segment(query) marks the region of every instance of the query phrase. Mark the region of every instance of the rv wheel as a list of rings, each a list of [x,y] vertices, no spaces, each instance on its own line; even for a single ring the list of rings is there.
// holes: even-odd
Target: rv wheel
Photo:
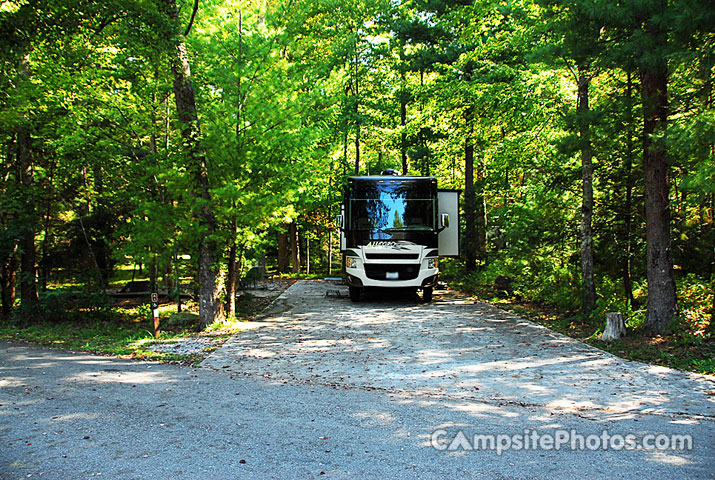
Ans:
[[[433,287],[424,287],[423,290],[423,300],[425,303],[429,303],[432,301]]]
[[[355,302],[359,302],[360,299],[361,289],[358,287],[349,286],[349,292],[351,301]]]

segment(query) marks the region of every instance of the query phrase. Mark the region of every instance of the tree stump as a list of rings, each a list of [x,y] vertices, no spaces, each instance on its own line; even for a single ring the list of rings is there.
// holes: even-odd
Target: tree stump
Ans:
[[[622,314],[618,312],[606,313],[606,327],[600,338],[602,341],[610,341],[618,339],[626,335],[626,331],[625,322]]]

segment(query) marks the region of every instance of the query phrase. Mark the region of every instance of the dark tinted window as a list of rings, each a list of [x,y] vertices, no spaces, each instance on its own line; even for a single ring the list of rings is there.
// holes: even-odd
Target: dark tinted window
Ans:
[[[434,227],[434,207],[435,199],[432,190],[431,182],[426,181],[392,180],[385,180],[381,182],[352,182],[349,203],[350,228],[355,229],[389,233],[401,231],[432,231]]]

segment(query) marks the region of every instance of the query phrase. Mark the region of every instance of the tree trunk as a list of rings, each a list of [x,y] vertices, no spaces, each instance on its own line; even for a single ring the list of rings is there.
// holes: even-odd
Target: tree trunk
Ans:
[[[329,226],[328,230],[327,247],[327,271],[328,275],[332,275],[332,235],[333,229],[331,224],[332,220],[332,208],[330,204],[328,207],[328,218]],[[332,164],[331,166],[331,172],[332,170]]]
[[[151,259],[149,266],[149,272],[150,292],[158,292],[158,266],[157,255],[155,252]]]
[[[627,132],[625,159],[625,201],[623,217],[624,223],[623,242],[624,246],[623,259],[623,273],[624,293],[628,302],[631,307],[635,308],[636,304],[633,294],[632,277],[632,221],[631,217],[632,213],[632,199],[633,191],[632,168],[634,152],[633,142],[634,134],[632,130],[634,127],[632,97],[632,75],[630,70],[627,75],[626,122],[625,128]]]
[[[305,238],[305,257],[306,275],[310,275],[311,272],[310,267],[310,238],[307,234],[307,232],[306,231]]]
[[[2,314],[7,317],[10,313],[15,301],[15,294],[16,274],[18,267],[17,257],[15,253],[16,247],[14,247],[8,257],[4,259],[0,265],[0,276],[2,299]]]
[[[21,179],[24,201],[24,222],[21,241],[20,282],[21,310],[25,312],[30,312],[37,308],[39,302],[37,289],[36,272],[35,219],[35,209],[32,194],[34,180],[30,133],[24,129],[18,135],[18,160],[21,171]]]
[[[621,313],[615,312],[617,313],[606,313],[606,326],[600,338],[602,341],[611,341],[616,340],[626,335],[626,328],[624,319]]]
[[[301,267],[300,263],[299,248],[299,239],[297,226],[295,221],[290,223],[289,227],[289,231],[291,247],[291,255],[292,273],[300,273],[300,269]]]
[[[467,134],[465,140],[464,150],[465,158],[465,200],[464,204],[465,218],[464,250],[466,271],[476,271],[476,256],[477,244],[475,196],[474,181],[474,156],[473,133],[473,107],[470,106],[465,109],[465,117]]]
[[[711,307],[711,314],[710,321],[708,327],[708,331],[715,334],[715,295],[713,295],[713,303]],[[711,274],[710,278],[711,282],[711,287],[715,287],[715,248],[713,248],[713,261],[711,265]],[[715,212],[715,206],[711,207],[711,212]]]
[[[212,208],[207,164],[204,150],[200,140],[200,132],[191,72],[184,36],[180,32],[179,20],[176,0],[163,0],[167,15],[173,27],[173,34],[171,40],[170,63],[173,76],[173,88],[176,106],[181,128],[184,149],[187,156],[188,170],[192,176],[196,197],[201,199],[195,213],[202,231],[199,242],[198,275],[200,289],[199,308],[199,327],[205,328],[221,316],[221,307],[218,296],[219,292],[219,272],[216,260],[218,255],[218,244],[213,237],[217,229],[217,225],[214,212]]]
[[[355,57],[354,88],[354,94],[355,98],[354,104],[355,126],[356,130],[355,143],[355,175],[359,175],[360,159],[360,147],[361,125],[359,114],[359,66],[357,50],[357,45],[356,48]]]
[[[713,296],[713,301],[711,313],[710,322],[708,327],[709,331],[715,334],[715,293]],[[713,222],[713,216],[715,216],[715,193],[711,195],[710,203],[711,229],[715,232],[715,222]],[[711,274],[710,278],[711,282],[711,288],[715,288],[715,247],[713,247],[713,252],[711,267]]]
[[[297,234],[298,236],[298,243],[299,263],[301,266],[301,268],[309,269],[309,259],[308,240],[307,229],[299,229]]]
[[[400,92],[400,116],[402,131],[401,130],[400,146],[402,170],[402,175],[407,175],[409,166],[408,164],[407,145],[406,123],[407,117],[407,99],[404,90]],[[403,86],[404,84],[404,71],[403,73]]]
[[[586,66],[578,65],[578,94],[577,107],[581,153],[582,173],[582,203],[580,229],[580,244],[582,279],[582,312],[587,317],[591,315],[596,306],[596,294],[594,274],[594,261],[592,227],[592,221],[594,204],[593,187],[593,149],[590,138],[589,97],[590,74]]]
[[[39,304],[36,277],[36,262],[35,229],[36,217],[35,204],[33,196],[34,180],[32,142],[30,130],[30,119],[25,118],[17,133],[17,158],[20,174],[20,179],[23,201],[23,226],[22,237],[20,241],[21,254],[20,265],[20,283],[21,311],[28,312],[35,310]],[[30,82],[30,58],[28,54],[23,56],[19,66],[19,74],[23,82]]]
[[[52,211],[52,201],[54,196],[47,195],[46,204],[44,207],[43,224],[43,239],[41,245],[41,257],[40,264],[38,267],[40,271],[40,289],[44,292],[46,291],[51,271],[51,267],[48,253],[50,234],[50,222]],[[50,163],[49,170],[48,181],[49,185],[53,185],[54,172],[55,170],[54,163]]]
[[[238,274],[237,269],[237,247],[235,237],[231,244],[227,261],[227,275],[225,285],[226,306],[225,309],[227,317],[235,317],[236,307],[236,286]]]
[[[643,157],[646,223],[648,302],[645,323],[645,327],[652,332],[661,333],[665,332],[668,322],[678,314],[676,293],[670,237],[670,216],[668,166],[665,140],[660,137],[666,133],[668,110],[667,86],[668,76],[666,59],[661,55],[668,40],[665,31],[650,20],[646,26],[646,32],[656,49],[654,59],[640,68],[642,101],[644,122],[643,135]],[[665,11],[665,2],[661,0],[659,11]]]
[[[174,271],[176,294],[177,313],[181,313],[182,309],[181,300],[181,282],[179,274],[178,263],[178,256],[175,251],[173,258]]]
[[[360,161],[360,141],[361,129],[359,120],[356,120],[356,124],[355,147],[355,175],[359,175]],[[357,118],[359,108],[359,104],[356,98],[355,107],[355,114]]]
[[[477,161],[475,189],[475,219],[476,241],[476,258],[481,261],[486,263],[488,258],[487,223],[487,215],[486,200],[484,195],[485,179],[483,162]]]
[[[282,231],[278,233],[278,270],[280,273],[284,273],[288,272],[289,268],[289,254],[290,250],[289,243],[288,232],[289,226],[284,224],[282,227]]]

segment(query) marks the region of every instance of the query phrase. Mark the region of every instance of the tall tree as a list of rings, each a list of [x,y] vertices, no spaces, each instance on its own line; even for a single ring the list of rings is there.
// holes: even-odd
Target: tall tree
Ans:
[[[36,309],[39,303],[36,278],[36,248],[35,244],[36,224],[36,214],[33,196],[34,184],[34,154],[32,146],[32,139],[30,126],[31,120],[27,117],[21,124],[16,136],[17,151],[16,155],[24,200],[23,219],[24,225],[21,243],[20,282],[21,309],[26,313]],[[22,82],[30,82],[29,53],[21,58],[19,71]]]
[[[579,133],[581,144],[582,196],[582,203],[580,229],[580,239],[582,282],[582,310],[585,315],[590,315],[596,306],[596,293],[594,267],[593,236],[592,230],[594,203],[593,180],[593,149],[590,136],[589,101],[589,88],[591,77],[588,65],[582,64],[577,67],[578,100],[577,109],[579,120]]]
[[[669,164],[667,157],[667,149],[664,139],[668,122],[668,68],[666,54],[668,43],[668,32],[665,24],[666,18],[667,0],[655,0],[650,3],[652,8],[647,17],[643,19],[643,33],[648,51],[643,51],[640,65],[641,95],[644,122],[643,129],[643,154],[647,255],[648,301],[645,324],[648,329],[655,332],[664,332],[669,321],[678,315],[676,292],[671,245]]]
[[[475,191],[474,172],[474,107],[470,105],[465,109],[464,114],[466,126],[466,134],[464,138],[464,204],[465,218],[464,251],[465,269],[469,272],[475,271],[477,267],[477,213],[476,204],[477,200]]]
[[[581,266],[582,313],[589,317],[596,306],[596,290],[593,240],[594,186],[594,150],[591,138],[591,128],[593,121],[591,107],[590,88],[597,69],[600,52],[599,35],[602,25],[590,1],[553,2],[549,0],[539,2],[548,8],[546,15],[548,19],[549,39],[554,43],[550,47],[554,56],[553,60],[566,63],[574,78],[577,92],[576,99],[576,131],[581,162],[581,209],[579,235]]]
[[[217,224],[209,186],[209,175],[206,154],[202,144],[191,71],[185,37],[190,31],[190,26],[183,32],[180,25],[176,0],[162,0],[164,12],[168,19],[170,27],[170,35],[168,40],[171,69],[173,76],[173,87],[175,103],[180,124],[184,151],[188,168],[193,178],[196,198],[194,208],[201,232],[199,243],[198,278],[200,287],[199,308],[199,323],[202,328],[211,324],[221,315],[219,297],[219,274],[218,257],[219,251],[216,238]]]

